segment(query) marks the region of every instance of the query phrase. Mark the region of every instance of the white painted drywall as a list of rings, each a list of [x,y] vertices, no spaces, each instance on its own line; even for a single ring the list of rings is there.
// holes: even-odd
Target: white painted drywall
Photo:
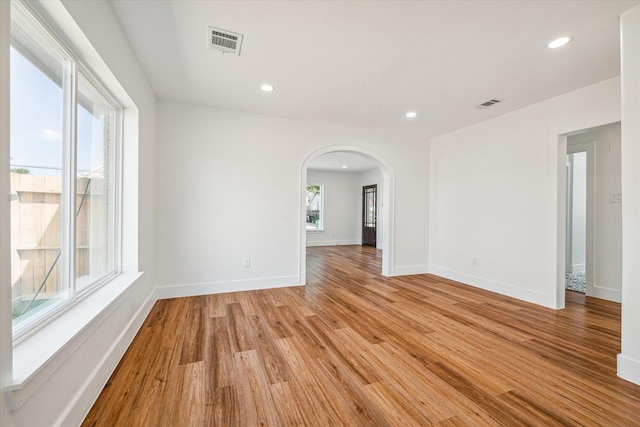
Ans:
[[[595,230],[595,260],[594,292],[592,296],[606,299],[621,302],[622,248],[622,203],[611,202],[611,198],[621,193],[621,154],[620,150],[621,132],[620,123],[602,129],[596,139],[596,172],[595,176],[596,188],[595,205],[596,209]]]
[[[124,146],[125,163],[123,232],[124,254],[123,269],[128,272],[144,270],[145,274],[80,333],[12,395],[21,405],[14,411],[8,411],[3,401],[0,422],[4,426],[78,426],[111,374],[150,307],[154,282],[155,193],[155,97],[110,7],[108,2],[83,2],[50,0],[42,3],[43,11],[51,14],[55,22],[71,34],[68,41],[82,49],[93,46],[97,54],[80,55],[90,66],[100,70],[105,63],[127,93],[120,99],[121,93],[114,94],[126,105],[128,117],[138,117],[137,124],[124,130],[127,136],[139,134],[138,142]],[[11,345],[6,338],[11,332],[11,322],[4,321],[11,299],[1,298],[0,307],[3,318],[0,324],[2,386],[7,386],[7,374],[12,371],[10,359],[4,356]],[[7,2],[0,2],[2,14],[0,57],[7,58],[6,32],[9,27],[6,23]],[[5,202],[8,198],[2,181],[0,221],[4,230],[8,213]],[[8,151],[8,140],[4,134],[0,139],[0,157]],[[3,73],[0,88],[6,88],[7,77],[4,73],[5,61],[1,61]],[[8,253],[3,245],[0,256],[3,267]],[[1,123],[6,123],[7,111],[1,108]],[[6,104],[6,91],[1,91],[2,105]],[[137,109],[133,108],[127,101],[132,101]],[[3,165],[9,159],[2,158]],[[140,178],[135,174],[137,168]]]
[[[559,155],[559,135],[614,122],[620,121],[620,78],[614,78],[433,139],[431,143],[430,182],[430,271],[445,277],[549,307],[561,306],[557,287],[561,285],[557,276],[558,250],[558,221],[560,184],[564,187],[564,154]]]
[[[395,248],[391,274],[425,272],[427,268],[427,199],[415,199],[428,185],[428,147],[419,137],[349,128],[263,116],[163,101],[159,105],[159,112],[158,181],[158,284],[163,295],[173,295],[214,292],[237,289],[302,284],[305,279],[300,277],[300,220],[303,166],[307,158],[325,147],[356,146],[377,153],[391,165],[395,183]],[[246,258],[251,258],[251,268],[243,268]]]
[[[622,349],[618,357],[618,376],[640,384],[640,333],[638,333],[640,322],[640,167],[640,95],[640,6],[621,15],[622,87],[622,191],[623,195],[622,214],[623,236],[622,275]]]
[[[587,265],[587,295],[619,302],[621,301],[622,247],[622,230],[621,203],[611,203],[611,196],[621,193],[621,185],[620,124],[617,123],[567,137],[567,143],[569,148],[578,144],[591,143],[595,145],[594,154],[594,186],[593,190],[594,204],[593,221],[587,221],[587,224],[593,224],[591,232],[593,241],[587,249],[593,251],[592,257],[586,257],[593,260],[594,266]]]
[[[361,197],[358,180],[359,174],[348,172],[321,171],[309,170],[307,174],[307,185],[323,185],[323,231],[307,231],[307,246],[324,246],[357,244],[361,243],[360,219],[360,211]]]

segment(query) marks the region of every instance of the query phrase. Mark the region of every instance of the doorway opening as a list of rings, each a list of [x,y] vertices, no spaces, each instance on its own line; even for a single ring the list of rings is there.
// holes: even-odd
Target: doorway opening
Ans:
[[[321,148],[307,157],[301,169],[300,236],[300,248],[299,267],[301,283],[306,283],[306,264],[307,246],[361,245],[366,244],[376,248],[381,258],[381,273],[385,276],[392,276],[393,244],[393,175],[391,167],[381,155],[359,147],[345,146]],[[309,186],[320,189],[322,202],[308,209]],[[309,227],[310,210],[315,215],[316,210],[321,211],[316,215],[322,219],[314,222],[322,227]],[[371,227],[376,231],[371,241]],[[353,166],[346,163],[353,160]],[[375,187],[375,193],[370,192]],[[373,209],[367,211],[367,206]],[[364,188],[370,189],[365,193]]]
[[[566,281],[565,286],[567,290],[579,292],[584,294],[586,290],[587,220],[587,151],[575,151],[579,147],[569,146],[567,152],[567,214],[566,227],[567,231],[566,240]]]
[[[621,181],[620,122],[575,132],[561,136],[559,142],[560,169],[558,227],[558,262],[557,307],[564,308],[566,290],[581,292],[588,296],[617,302],[621,301],[622,266],[621,261],[622,244],[621,193]]]

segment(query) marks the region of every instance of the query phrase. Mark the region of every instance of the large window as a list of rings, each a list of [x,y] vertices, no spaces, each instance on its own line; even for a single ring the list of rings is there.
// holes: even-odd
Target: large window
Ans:
[[[323,185],[308,185],[306,188],[306,205],[307,209],[306,216],[306,230],[323,230],[323,206],[322,202],[323,194]]]
[[[19,3],[13,1],[11,10],[10,103],[11,124],[10,137],[11,227],[11,279],[14,334],[21,333],[75,300],[84,293],[109,280],[117,271],[117,164],[117,130],[121,110],[64,47]]]

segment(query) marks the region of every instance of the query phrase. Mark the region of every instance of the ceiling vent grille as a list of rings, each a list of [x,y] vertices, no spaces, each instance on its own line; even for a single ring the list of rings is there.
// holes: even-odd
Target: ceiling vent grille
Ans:
[[[240,55],[240,51],[243,38],[243,34],[236,33],[213,27],[209,27],[208,41],[209,47],[220,51],[224,53],[231,53],[236,55]]]
[[[490,100],[485,102],[484,102],[476,106],[476,108],[483,109],[488,108],[498,103],[502,102],[501,100],[493,99]]]

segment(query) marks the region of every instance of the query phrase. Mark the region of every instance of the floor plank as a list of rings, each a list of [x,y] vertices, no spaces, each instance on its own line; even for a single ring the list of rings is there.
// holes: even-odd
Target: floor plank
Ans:
[[[484,291],[429,274],[389,278],[381,276],[381,253],[373,248],[353,246],[307,248],[307,286],[164,300],[158,301],[86,418],[82,426],[257,426],[301,425],[398,426],[526,425],[539,426],[581,425],[624,426],[640,425],[640,387],[616,377],[616,356],[620,351],[620,305],[567,291],[565,310],[555,311]]]

